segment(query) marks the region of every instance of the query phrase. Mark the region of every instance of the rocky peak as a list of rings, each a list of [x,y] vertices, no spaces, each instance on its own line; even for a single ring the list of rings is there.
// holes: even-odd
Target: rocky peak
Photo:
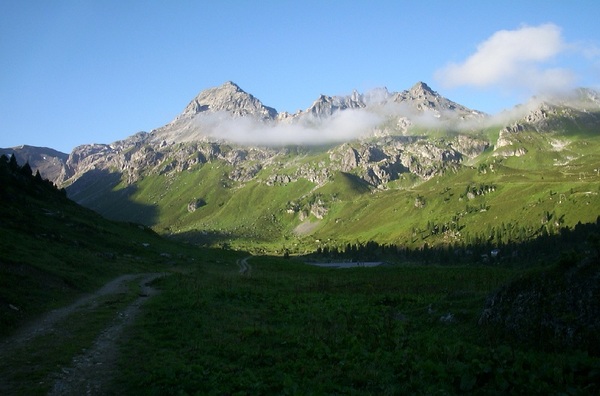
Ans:
[[[592,89],[586,88],[576,88],[571,94],[566,96],[562,98],[554,98],[552,102],[567,106],[573,107],[577,109],[583,110],[600,111],[600,92]]]
[[[364,102],[368,105],[380,104],[384,103],[389,99],[390,95],[389,91],[388,91],[387,87],[379,87],[381,88],[376,88],[366,92],[362,97]]]
[[[277,111],[270,107],[265,106],[257,98],[241,89],[238,85],[229,81],[220,86],[207,89],[199,93],[188,105],[176,120],[187,118],[191,118],[201,113],[227,112],[234,116],[253,116],[265,120],[271,120],[277,118]]]
[[[239,86],[232,81],[227,81],[219,88],[222,90],[232,90],[236,92],[244,92]]]
[[[426,83],[419,81],[409,90],[409,92],[412,96],[417,97],[422,97],[430,95],[433,96],[440,96],[430,88]]]
[[[431,112],[434,116],[438,118],[451,115],[451,117],[470,118],[483,116],[483,113],[473,110],[452,101],[440,95],[434,91],[424,82],[418,82],[409,90],[394,94],[391,100],[397,103],[404,103],[418,112]]]
[[[333,96],[321,95],[305,112],[319,118],[330,116],[337,111],[342,110],[363,108],[367,106],[364,99],[364,95],[360,94],[358,91],[354,90],[352,94],[347,96]]]
[[[53,149],[45,147],[38,147],[26,145],[9,148],[0,148],[0,155],[5,155],[9,157],[14,154],[17,161],[20,165],[29,164],[34,172],[39,171],[42,177],[53,182],[59,182],[61,173],[67,160],[69,155]]]

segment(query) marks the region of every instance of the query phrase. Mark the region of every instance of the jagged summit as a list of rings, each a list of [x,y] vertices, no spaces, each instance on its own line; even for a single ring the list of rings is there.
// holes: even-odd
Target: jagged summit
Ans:
[[[481,112],[467,108],[442,96],[430,88],[426,83],[419,81],[409,90],[393,94],[392,101],[398,103],[403,103],[407,105],[418,112],[428,112],[439,118],[449,114],[457,115],[462,118],[466,118],[484,116]]]
[[[565,102],[576,108],[592,110],[592,109],[597,110],[600,106],[600,91],[588,88],[581,87],[574,90],[571,96],[567,96],[566,99],[561,102],[560,100],[555,100],[555,102],[561,103]]]
[[[207,89],[197,95],[173,122],[188,121],[203,113],[226,113],[234,117],[243,117],[247,116],[264,121],[290,121],[307,116],[322,118],[328,117],[339,111],[355,109],[367,109],[392,103],[401,103],[418,113],[429,112],[438,118],[448,115],[452,117],[467,118],[481,116],[483,113],[462,106],[440,95],[429,87],[425,82],[419,81],[408,90],[400,92],[389,92],[386,87],[378,88],[362,93],[355,90],[349,95],[343,96],[322,94],[314,101],[310,107],[293,115],[284,112],[280,114],[273,108],[263,105],[260,100],[245,91],[232,81],[228,81],[220,86]]]
[[[316,125],[340,112],[357,110],[372,113],[366,117],[403,118],[402,125],[411,125],[413,117],[423,120],[422,116],[454,121],[484,117],[483,113],[462,106],[438,94],[421,80],[408,90],[400,92],[390,92],[386,87],[378,88],[362,93],[355,90],[350,94],[331,96],[322,93],[306,110],[290,114],[286,112],[278,113],[276,109],[266,106],[258,99],[245,91],[232,81],[228,81],[220,86],[201,91],[172,122],[151,132],[149,137],[152,141],[171,142],[204,141],[216,136],[226,140],[226,135],[239,133],[240,129],[236,132],[230,131],[225,133],[221,123],[230,118],[247,118],[249,122],[246,126],[255,121],[265,122],[275,126],[279,124]],[[264,131],[263,127],[253,129]]]
[[[341,110],[362,108],[366,107],[362,97],[357,91],[354,91],[352,95],[348,96],[333,96],[321,95],[306,111],[306,113],[319,118],[330,116],[335,112]]]
[[[437,93],[430,88],[427,84],[421,81],[418,81],[409,91],[410,93],[416,96],[421,95],[437,95]]]
[[[261,101],[245,91],[232,81],[228,81],[221,85],[222,86],[207,89],[199,93],[188,105],[176,120],[182,119],[191,118],[200,113],[207,112],[211,113],[220,112],[227,112],[234,116],[254,116],[260,119],[274,119],[277,115],[277,111],[270,107],[263,105]]]
[[[484,115],[481,112],[467,108],[448,99],[440,95],[429,87],[426,83],[420,81],[408,90],[390,93],[386,88],[377,88],[364,94],[361,94],[355,90],[351,95],[345,96],[333,96],[321,95],[305,112],[320,118],[330,116],[335,112],[348,109],[370,108],[385,105],[388,103],[394,103],[401,104],[411,111],[417,113],[422,113],[427,112],[438,118],[444,117],[457,118],[464,118],[478,117]]]
[[[224,89],[233,89],[240,92],[244,92],[237,84],[232,81],[227,81],[219,88]]]

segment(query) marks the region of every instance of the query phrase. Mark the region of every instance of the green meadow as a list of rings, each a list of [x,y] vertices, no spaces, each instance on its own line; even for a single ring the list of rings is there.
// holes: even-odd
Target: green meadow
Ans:
[[[297,261],[258,256],[247,259],[251,270],[242,274],[233,260],[209,260],[187,267],[187,272],[174,274],[156,282],[163,292],[150,302],[122,348],[121,364],[114,387],[125,394],[163,395],[222,394],[248,395],[255,394],[462,394],[592,394],[599,391],[600,361],[583,351],[557,351],[537,339],[525,344],[507,343],[492,328],[478,325],[486,295],[512,279],[527,275],[524,269],[496,266],[438,266],[391,265],[372,268],[337,269],[313,267]]]

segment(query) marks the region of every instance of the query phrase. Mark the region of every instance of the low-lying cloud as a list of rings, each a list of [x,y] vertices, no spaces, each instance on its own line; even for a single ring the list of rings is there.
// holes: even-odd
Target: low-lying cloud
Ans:
[[[382,116],[362,109],[340,111],[335,113],[330,117],[323,119],[308,117],[289,121],[271,122],[263,122],[250,117],[231,117],[226,114],[220,114],[204,115],[196,119],[197,124],[207,136],[217,139],[243,144],[273,145],[277,146],[294,144],[301,145],[314,145],[343,142],[353,140],[364,136],[384,121]]]
[[[577,77],[573,72],[565,68],[551,66],[552,61],[559,55],[572,48],[562,37],[561,29],[555,24],[546,24],[535,27],[525,26],[515,30],[502,30],[497,32],[478,46],[476,52],[460,63],[451,63],[436,72],[435,78],[447,87],[470,86],[479,88],[494,87],[501,87],[505,89],[518,89],[530,92],[546,92],[566,89],[572,86]]]

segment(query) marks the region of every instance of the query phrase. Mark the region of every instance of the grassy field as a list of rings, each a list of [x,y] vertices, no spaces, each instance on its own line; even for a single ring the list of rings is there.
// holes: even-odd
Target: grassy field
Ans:
[[[151,301],[122,348],[121,366],[114,390],[127,394],[163,395],[200,394],[454,394],[466,392],[493,394],[519,394],[593,393],[598,391],[600,362],[582,352],[550,352],[524,345],[508,345],[496,338],[493,329],[479,327],[478,322],[486,296],[508,280],[523,275],[524,270],[489,266],[385,266],[373,268],[335,269],[316,268],[296,261],[254,256],[248,260],[251,270],[243,275],[233,260],[212,260],[191,266],[189,272],[162,279],[155,285],[164,291]]]
[[[16,176],[4,173],[7,168],[0,166],[0,203],[0,336],[5,336],[40,313],[68,304],[82,294],[92,292],[120,274],[165,271],[178,264],[188,262],[201,253],[197,249],[162,238],[149,228],[138,224],[110,221],[90,210],[82,207],[67,199],[65,195],[46,182],[36,180],[30,175],[26,177],[15,171]]]

